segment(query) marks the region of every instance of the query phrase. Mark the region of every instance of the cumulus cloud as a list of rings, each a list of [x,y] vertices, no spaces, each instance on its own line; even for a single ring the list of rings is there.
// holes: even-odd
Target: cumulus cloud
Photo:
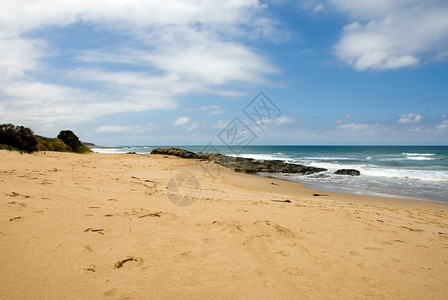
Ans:
[[[247,45],[246,41],[260,38],[275,41],[282,34],[277,28],[277,22],[264,16],[265,5],[253,0],[229,1],[201,1],[189,0],[153,1],[131,0],[127,1],[83,0],[64,2],[53,0],[36,1],[16,0],[5,0],[0,2],[0,100],[0,117],[6,121],[21,120],[39,126],[52,126],[47,121],[60,116],[61,123],[86,121],[109,113],[175,108],[180,97],[194,93],[205,93],[227,95],[238,95],[241,84],[232,89],[234,83],[258,84],[268,82],[266,76],[278,72],[259,51]],[[110,37],[111,43],[96,47],[91,44],[77,44],[75,49],[68,50],[55,39],[43,40],[46,32],[56,32],[68,40],[72,38],[67,30],[81,25],[93,38],[100,33],[102,37]],[[35,98],[23,97],[23,89],[32,86]],[[36,74],[43,71],[54,76],[43,81]],[[51,64],[51,58],[61,59],[63,63]]]
[[[181,117],[177,119],[176,120],[173,124],[173,125],[178,126],[184,125],[188,123],[190,120],[190,118],[188,117]]]
[[[416,123],[420,122],[423,118],[422,115],[418,114],[410,113],[408,114],[403,115],[398,119],[398,123],[402,124],[411,123]]]
[[[344,27],[341,38],[334,48],[337,57],[359,71],[372,70],[386,70],[419,65],[426,59],[440,60],[445,54],[448,49],[448,2],[441,0],[428,1],[424,0],[415,0],[407,1],[403,0],[391,1],[387,0],[363,1],[339,0],[329,0],[326,2],[339,12],[345,14],[352,23]]]

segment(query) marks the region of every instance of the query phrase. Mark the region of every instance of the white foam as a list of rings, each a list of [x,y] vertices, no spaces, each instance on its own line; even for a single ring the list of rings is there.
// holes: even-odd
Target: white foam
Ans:
[[[279,154],[276,153],[272,154],[241,154],[239,155],[229,154],[229,156],[238,157],[249,158],[257,160],[281,160],[288,161],[288,158],[284,157],[283,154]]]
[[[359,159],[351,157],[327,157],[321,156],[323,157],[303,157],[303,159],[312,160],[332,160],[330,161],[339,160],[349,161],[352,160],[359,160]]]
[[[386,168],[379,168],[371,167],[363,168],[359,168],[362,175],[378,177],[399,179],[402,180],[417,180],[431,182],[435,182],[444,183],[448,184],[448,172],[429,170],[406,169]]]
[[[404,168],[379,167],[372,165],[366,164],[348,165],[344,165],[336,163],[324,162],[313,162],[306,165],[314,167],[326,168],[332,173],[339,169],[344,169],[351,168],[359,170],[363,176],[368,176],[386,178],[392,179],[410,180],[418,180],[431,182],[448,183],[448,171],[427,170]]]
[[[127,153],[132,151],[132,148],[118,147],[95,147],[91,148],[92,151],[97,153],[112,154],[118,154]]]
[[[433,153],[408,153],[404,152],[401,154],[409,156],[433,156],[437,154]]]
[[[438,159],[426,156],[409,156],[405,159],[410,160],[421,160],[421,161],[425,160],[429,161],[433,160],[437,160]]]

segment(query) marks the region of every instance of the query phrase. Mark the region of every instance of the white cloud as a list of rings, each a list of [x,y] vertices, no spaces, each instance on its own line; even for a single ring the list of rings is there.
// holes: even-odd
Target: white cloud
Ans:
[[[105,126],[101,126],[95,129],[95,132],[102,133],[115,133],[132,132],[133,128],[134,127],[128,126],[110,125],[103,125]]]
[[[179,117],[173,124],[173,125],[178,126],[184,125],[188,123],[190,120],[190,118],[188,117]]]
[[[22,77],[25,71],[33,70],[38,66],[40,58],[44,56],[44,51],[46,47],[46,43],[42,40],[34,39],[10,38],[0,38],[0,81],[2,77],[8,80]]]
[[[295,121],[295,119],[291,117],[286,116],[282,116],[277,119],[277,125],[290,123],[294,123]]]
[[[192,111],[205,111],[207,114],[212,115],[216,115],[225,113],[228,111],[221,109],[222,108],[218,105],[210,105],[208,106],[202,106],[198,108],[188,108],[185,110]]]
[[[226,110],[220,109],[222,108],[218,105],[212,105],[208,106],[203,106],[198,109],[201,111],[207,111],[207,114],[211,115],[215,115],[222,114],[226,112]]]
[[[318,12],[324,9],[324,5],[323,4],[319,4],[315,6],[313,10],[314,13]]]
[[[199,123],[195,122],[196,123],[192,123],[187,129],[187,131],[192,131],[198,128],[199,127]]]
[[[444,130],[448,129],[448,119],[443,120],[437,127],[440,130]]]
[[[95,132],[102,133],[132,133],[130,132],[139,133],[149,131],[156,129],[158,127],[154,124],[150,123],[145,126],[138,126],[140,125],[135,126],[131,126],[111,125],[104,125],[99,127],[95,129]]]
[[[355,69],[360,71],[371,70],[386,70],[419,65],[424,59],[429,58],[436,60],[442,58],[448,49],[448,2],[441,0],[428,1],[424,0],[397,1],[381,0],[354,1],[348,0],[328,0],[328,4],[333,6],[336,10],[347,15],[352,22],[344,28],[341,39],[335,46],[335,52],[339,59],[349,64]]]
[[[145,111],[176,108],[177,103],[172,94],[164,92],[162,84],[157,89],[152,86],[157,86],[157,81],[150,84],[151,79],[137,74],[109,73],[87,71],[76,73],[86,80],[91,76],[97,76],[95,80],[104,83],[106,86],[100,86],[98,91],[94,90],[86,90],[63,85],[49,84],[38,82],[30,82],[23,80],[0,82],[0,93],[6,100],[0,101],[0,117],[6,121],[21,124],[46,130],[53,128],[58,128],[64,125],[70,125],[94,119],[97,117],[117,113]]]
[[[374,128],[370,125],[361,123],[349,123],[345,124],[342,124],[337,127],[344,130],[355,131],[364,131],[373,129]]]
[[[389,133],[394,129],[382,123],[375,122],[369,123],[351,122],[347,123],[338,125],[338,129],[343,131],[344,135],[367,136],[371,137],[380,135],[378,134]]]
[[[223,129],[227,126],[229,122],[227,122],[222,120],[218,120],[214,126],[213,126],[214,128]]]
[[[208,106],[202,106],[197,109],[197,110],[202,111],[218,110],[220,109],[220,106],[218,105],[210,105]]]
[[[420,122],[423,118],[420,114],[409,113],[409,114],[402,115],[398,121],[398,123],[402,124],[411,123],[416,123]]]
[[[277,71],[259,51],[246,45],[245,40],[262,38],[277,41],[281,35],[275,21],[264,16],[266,6],[254,0],[220,1],[172,0],[168,2],[135,0],[121,1],[98,0],[94,1],[80,0],[68,2],[53,0],[32,1],[22,0],[2,0],[0,4],[0,98],[0,118],[36,126],[49,126],[87,121],[109,113],[175,108],[180,97],[194,93],[207,93],[233,96],[240,94],[241,84],[236,84],[236,89],[231,88],[234,83],[256,84],[267,83],[266,76]],[[103,48],[93,48],[87,44],[78,44],[76,49],[65,50],[63,44],[55,45],[43,40],[39,34],[49,29],[60,30],[63,35],[66,29],[81,24],[94,35],[100,32],[118,42]],[[67,60],[57,69],[47,63],[54,57]],[[31,86],[35,96],[31,99],[23,90]],[[41,71],[56,78],[47,76],[44,83],[38,75]],[[223,113],[219,109],[214,113]]]
[[[227,112],[226,110],[212,110],[207,113],[210,115],[216,115],[223,114]]]

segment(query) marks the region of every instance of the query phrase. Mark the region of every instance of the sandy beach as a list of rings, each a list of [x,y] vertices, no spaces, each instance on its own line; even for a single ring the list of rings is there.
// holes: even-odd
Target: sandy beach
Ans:
[[[238,173],[222,168],[211,178],[197,161],[159,155],[107,154],[79,154],[48,152],[25,154],[1,150],[0,158],[0,299],[134,299],[167,298],[188,299],[221,298],[266,299],[329,298],[446,299],[448,295],[448,206],[443,204],[340,194],[310,190],[296,183]],[[175,206],[167,195],[167,187],[173,191],[172,178],[183,173],[191,174],[198,182],[193,205],[183,207]],[[206,171],[217,171],[216,166],[207,165]],[[179,194],[189,191],[178,187]]]

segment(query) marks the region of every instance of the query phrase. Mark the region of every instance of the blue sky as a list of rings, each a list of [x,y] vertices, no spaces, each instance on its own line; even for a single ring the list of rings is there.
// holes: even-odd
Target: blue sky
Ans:
[[[267,1],[245,0],[219,1],[176,0],[158,1],[109,1],[3,0],[0,4],[0,123],[10,122],[31,127],[37,135],[56,136],[60,130],[71,129],[83,140],[102,145],[189,145],[220,144],[218,136],[236,116],[258,136],[254,144],[326,145],[354,144],[359,145],[448,144],[448,3],[443,0],[311,0],[297,1],[279,0]],[[262,130],[241,111],[262,91],[281,110],[281,114],[272,116]]]

